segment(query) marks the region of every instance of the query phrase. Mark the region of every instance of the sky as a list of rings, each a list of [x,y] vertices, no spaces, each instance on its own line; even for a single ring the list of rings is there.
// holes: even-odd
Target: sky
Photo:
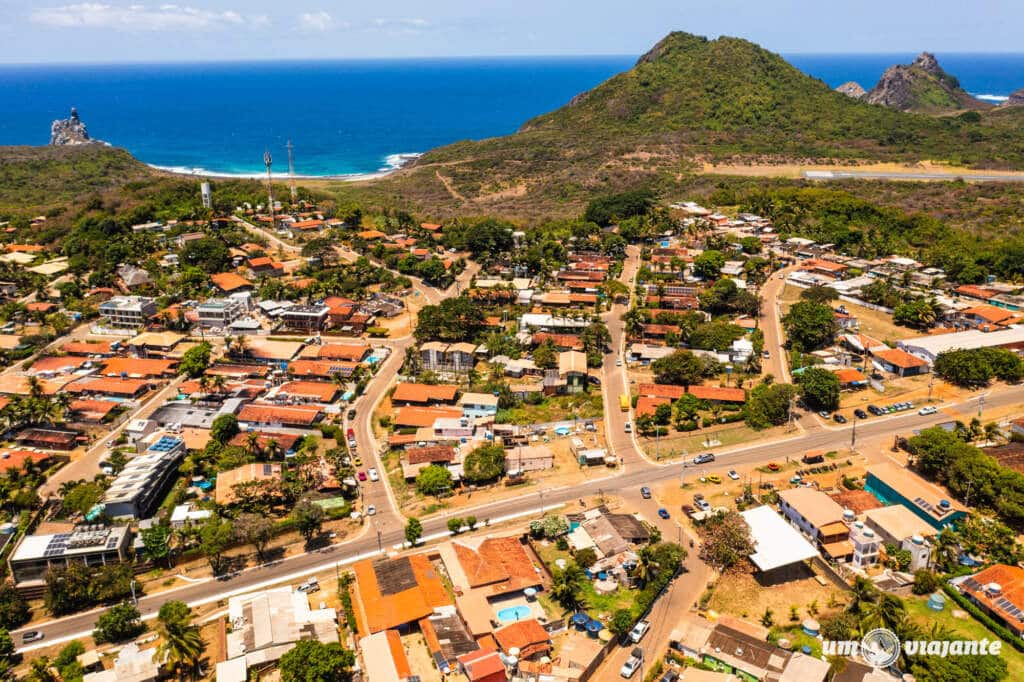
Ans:
[[[1024,0],[902,0],[563,0],[390,0],[325,2],[321,0],[179,0],[172,2],[137,0],[0,0],[0,63],[217,61],[226,60],[432,57],[475,56],[641,54],[671,29],[715,37],[723,34],[746,38],[784,54],[806,53],[1010,52],[1021,51],[1020,27],[1024,25]]]

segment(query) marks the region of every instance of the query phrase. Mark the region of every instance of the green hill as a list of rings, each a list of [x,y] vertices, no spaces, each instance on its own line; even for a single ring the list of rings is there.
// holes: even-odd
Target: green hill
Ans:
[[[1024,168],[1024,139],[1019,132],[1024,115],[989,118],[987,113],[941,118],[905,113],[845,96],[795,68],[781,57],[745,40],[725,37],[713,40],[684,33],[671,33],[629,70],[576,97],[564,107],[526,122],[517,134],[479,141],[464,141],[436,149],[421,157],[414,166],[368,190],[374,197],[402,198],[414,206],[439,207],[446,203],[500,212],[529,203],[573,202],[596,192],[669,182],[700,169],[702,162],[730,162],[755,164],[935,160],[988,168]]]

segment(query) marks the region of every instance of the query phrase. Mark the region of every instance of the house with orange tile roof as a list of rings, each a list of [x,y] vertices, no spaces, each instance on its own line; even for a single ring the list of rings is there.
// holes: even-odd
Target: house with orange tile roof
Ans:
[[[276,442],[283,454],[293,449],[296,444],[303,437],[297,434],[277,431],[262,430],[258,432],[241,432],[235,435],[229,442],[230,445],[240,447],[249,448],[249,436],[251,433],[257,436],[256,444],[258,449],[262,450],[268,447],[268,444],[272,441]]]
[[[385,238],[388,236],[384,233],[377,230],[365,230],[357,233],[358,237],[366,241],[373,241]]]
[[[365,559],[352,566],[355,576],[353,605],[359,633],[366,635],[406,626],[434,613],[436,609],[452,606],[452,602],[438,572],[426,554],[413,554],[394,558]]]
[[[325,344],[320,347],[316,357],[323,359],[344,360],[354,362],[360,362],[366,358],[371,352],[370,346],[364,344],[356,345],[334,344]]]
[[[454,403],[458,393],[458,386],[441,384],[433,385],[404,382],[396,386],[391,398],[393,404],[398,405],[414,404],[419,405],[431,405],[443,403],[449,404]]]
[[[393,421],[396,426],[405,427],[432,427],[437,419],[458,419],[463,416],[462,408],[423,407],[415,406],[405,406],[397,410]]]
[[[98,355],[108,356],[114,354],[113,345],[114,342],[108,341],[99,342],[81,341],[73,341],[63,345],[60,350],[69,355],[87,356]]]
[[[638,417],[645,416],[654,416],[659,405],[664,404],[671,404],[672,400],[670,398],[662,396],[638,396],[634,414]]]
[[[213,284],[220,290],[225,293],[231,293],[254,289],[254,283],[235,273],[231,272],[212,274],[210,278]]]
[[[102,395],[120,397],[136,398],[150,389],[150,382],[143,379],[132,379],[102,377],[98,378],[87,378],[76,381],[65,386],[64,390],[70,393],[84,395]]]
[[[250,258],[247,263],[251,271],[258,275],[276,277],[280,276],[284,274],[284,268],[283,264],[265,256]]]
[[[291,224],[291,229],[309,233],[312,232],[319,232],[323,227],[323,222],[319,220],[311,219],[309,220],[305,220],[297,221]]]
[[[50,356],[40,358],[34,362],[28,370],[27,373],[32,375],[69,373],[79,369],[88,361],[86,357],[66,356]]]
[[[114,357],[105,360],[102,372],[105,376],[115,376],[127,378],[141,378],[162,377],[174,374],[174,368],[178,362],[174,360]]]
[[[1024,571],[1021,567],[1002,564],[995,564],[969,577],[956,585],[960,592],[998,622],[1002,624],[1019,637],[1024,637]]]
[[[929,373],[929,366],[928,362],[901,349],[879,348],[871,351],[874,362],[886,371],[902,377]]]
[[[25,467],[26,463],[30,462],[36,466],[40,466],[54,457],[53,453],[41,452],[32,450],[14,449],[5,449],[0,451],[0,472],[6,473],[11,470],[21,470]]]
[[[645,383],[639,385],[638,392],[640,396],[668,398],[673,401],[678,399],[687,392],[699,399],[717,402],[744,403],[747,398],[744,389],[708,386],[690,386],[688,390],[681,386]]]
[[[868,385],[868,379],[859,369],[852,368],[843,368],[833,371],[839,381],[841,389],[852,389],[861,388]]]
[[[426,231],[431,232],[437,232],[442,230],[442,225],[425,222],[420,224],[420,228]]]
[[[1019,316],[1015,313],[992,305],[982,304],[959,311],[955,316],[958,321],[970,327],[986,330],[996,327],[1004,327],[1015,322]]]
[[[481,648],[477,651],[459,656],[457,660],[460,669],[470,682],[506,682],[508,678],[506,669],[498,652]]]
[[[251,463],[226,471],[222,471],[217,475],[215,497],[217,503],[223,505],[233,504],[236,500],[236,486],[252,483],[272,482],[281,480],[282,468],[280,464],[270,463]],[[269,489],[263,492],[269,493]]]
[[[238,421],[255,427],[283,427],[310,428],[322,415],[322,408],[317,405],[281,405],[262,403],[248,403],[242,407],[238,415]]]
[[[285,383],[278,387],[276,396],[305,402],[332,403],[339,393],[340,387],[335,383],[327,382],[294,380]]]
[[[959,295],[978,300],[986,301],[991,299],[1000,293],[996,290],[980,286],[967,284],[958,287],[953,291]]]
[[[119,406],[119,403],[109,400],[77,399],[71,401],[69,405],[70,417],[73,421],[85,423],[99,423],[105,420],[115,408]]]
[[[515,622],[494,631],[494,636],[500,647],[507,654],[513,649],[518,649],[520,659],[528,659],[545,655],[553,649],[550,635],[537,620],[532,618]]]

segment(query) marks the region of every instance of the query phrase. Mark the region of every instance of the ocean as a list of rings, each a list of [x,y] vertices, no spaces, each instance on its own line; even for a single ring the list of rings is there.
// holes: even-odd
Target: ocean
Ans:
[[[287,173],[287,140],[293,141],[295,174],[302,176],[363,176],[393,169],[415,154],[458,140],[484,138],[512,133],[527,119],[555,108],[634,63],[632,55],[564,58],[443,59],[181,64],[0,66],[0,145],[46,144],[51,120],[66,117],[71,106],[76,106],[92,137],[123,147],[150,165],[178,171],[242,176],[262,173],[264,149],[272,153],[275,173]],[[1024,54],[937,54],[940,63],[972,94],[995,101],[1024,86]],[[914,54],[868,55],[787,55],[792,64],[834,87],[851,79],[869,89],[888,65],[912,61]]]

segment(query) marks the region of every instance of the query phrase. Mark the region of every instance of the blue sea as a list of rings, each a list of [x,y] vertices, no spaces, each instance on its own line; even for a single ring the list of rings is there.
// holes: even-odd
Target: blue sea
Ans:
[[[630,67],[636,59],[630,55],[568,58],[441,59],[190,64],[0,66],[0,145],[46,144],[51,120],[65,117],[74,105],[94,137],[125,148],[150,165],[182,171],[246,176],[261,173],[264,149],[272,152],[275,172],[287,172],[286,142],[292,140],[297,176],[365,175],[393,169],[413,155],[450,142],[510,134],[529,118],[558,107],[577,94]],[[970,93],[995,101],[1024,86],[1024,54],[937,54],[940,62]],[[912,61],[914,54],[864,55],[789,55],[792,64],[834,87],[851,79],[869,89],[888,65]]]

